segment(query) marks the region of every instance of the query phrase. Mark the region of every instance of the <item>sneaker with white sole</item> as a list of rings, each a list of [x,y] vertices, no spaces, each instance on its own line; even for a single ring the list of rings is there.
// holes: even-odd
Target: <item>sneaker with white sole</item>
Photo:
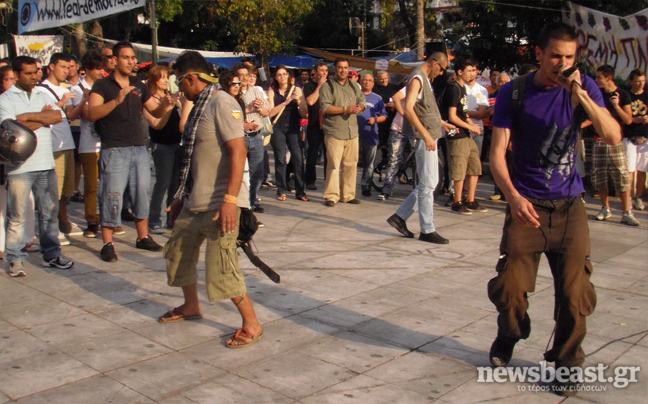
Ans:
[[[67,269],[71,268],[74,264],[74,261],[65,258],[61,256],[58,256],[50,260],[47,260],[43,259],[42,264],[42,266],[47,267],[52,267],[60,269]]]
[[[82,229],[76,224],[72,222],[68,222],[67,224],[59,224],[59,228],[60,232],[61,232],[67,236],[71,236],[82,235],[83,233]]]
[[[154,234],[163,234],[164,232],[162,226],[157,224],[148,227],[149,231],[149,233]]]
[[[24,266],[22,262],[20,261],[10,262],[9,273],[10,277],[22,277],[26,276],[26,272],[24,270]]]
[[[639,222],[633,215],[632,211],[631,210],[622,214],[621,223],[631,226],[639,226]]]
[[[603,206],[599,212],[596,216],[596,220],[601,221],[602,221],[606,220],[612,217],[612,214],[611,210],[604,206]]]
[[[113,234],[118,235],[124,235],[125,233],[125,231],[122,226],[117,226],[113,228]]]
[[[641,211],[644,210],[645,206],[641,198],[642,197],[635,197],[633,201],[633,205],[634,209]]]
[[[58,235],[58,239],[61,246],[66,246],[70,245],[70,241],[66,238],[65,234],[61,232],[59,232]]]

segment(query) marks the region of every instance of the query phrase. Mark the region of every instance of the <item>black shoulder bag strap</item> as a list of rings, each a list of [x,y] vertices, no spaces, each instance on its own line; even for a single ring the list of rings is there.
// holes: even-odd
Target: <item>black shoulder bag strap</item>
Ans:
[[[47,85],[40,83],[36,85],[43,88],[45,88],[51,92],[56,99],[58,103],[59,101],[60,103],[60,99],[58,95],[54,92],[52,88],[51,88]]]

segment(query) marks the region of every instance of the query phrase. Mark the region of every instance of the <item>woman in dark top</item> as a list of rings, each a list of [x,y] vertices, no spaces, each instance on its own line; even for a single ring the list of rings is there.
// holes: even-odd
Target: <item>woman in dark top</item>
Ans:
[[[309,199],[304,192],[303,175],[303,157],[301,143],[300,124],[301,118],[307,116],[307,105],[301,89],[291,84],[291,76],[285,66],[278,66],[275,72],[275,80],[268,92],[270,115],[274,120],[277,115],[281,114],[274,126],[271,141],[274,153],[278,200],[285,201],[287,197],[286,158],[286,147],[290,152],[290,163],[294,171],[294,178],[296,198],[303,201],[308,201]]]
[[[152,193],[150,203],[150,211],[148,220],[149,232],[155,234],[163,233],[161,213],[164,194],[167,193],[166,208],[172,202],[179,185],[179,174],[182,155],[182,149],[180,145],[185,123],[192,106],[190,102],[183,98],[182,102],[178,102],[161,118],[155,118],[145,110],[143,111],[144,117],[149,125],[149,133],[151,141],[152,154],[155,167],[156,180]],[[153,97],[159,102],[162,98],[167,96],[168,76],[168,69],[163,66],[155,66],[149,72],[146,83]]]

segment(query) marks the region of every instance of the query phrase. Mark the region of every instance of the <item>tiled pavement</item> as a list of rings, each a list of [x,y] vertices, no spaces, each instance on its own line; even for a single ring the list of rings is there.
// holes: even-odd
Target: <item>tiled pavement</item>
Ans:
[[[267,212],[258,216],[265,224],[255,238],[260,257],[282,275],[282,284],[274,285],[242,255],[241,261],[254,305],[265,330],[265,338],[247,349],[229,350],[223,343],[240,325],[240,318],[231,301],[208,304],[204,289],[200,289],[204,320],[161,325],[155,318],[182,301],[181,291],[166,285],[165,264],[160,254],[134,250],[135,232],[131,224],[116,243],[119,261],[111,265],[98,259],[101,240],[75,237],[63,253],[77,262],[72,270],[50,270],[39,266],[41,255],[31,253],[26,268],[28,277],[15,279],[0,273],[0,402],[41,403],[412,403],[560,403],[640,403],[648,397],[648,316],[648,212],[635,214],[643,225],[634,229],[618,223],[619,202],[614,202],[615,218],[607,222],[590,221],[595,284],[598,292],[598,308],[588,321],[589,331],[584,344],[588,364],[642,366],[638,381],[623,389],[607,384],[606,392],[584,392],[567,400],[547,392],[519,391],[534,385],[519,383],[477,383],[477,367],[488,365],[488,350],[496,331],[496,313],[486,294],[486,283],[494,274],[505,203],[484,201],[490,212],[466,217],[453,214],[441,205],[434,210],[438,232],[452,241],[443,247],[403,238],[384,222],[410,189],[402,185],[387,203],[364,197],[362,205],[323,206],[320,191],[311,192],[312,202],[276,201],[272,189],[260,192]],[[543,258],[535,292],[530,296],[533,331],[529,340],[519,342],[511,366],[537,365],[552,331],[553,289],[548,266]],[[71,204],[70,211],[78,223],[83,223],[81,204]],[[477,195],[486,200],[492,188],[484,178]],[[599,205],[589,197],[587,210],[593,216]],[[415,215],[407,224],[415,233],[419,227]],[[170,235],[155,237],[162,243]]]

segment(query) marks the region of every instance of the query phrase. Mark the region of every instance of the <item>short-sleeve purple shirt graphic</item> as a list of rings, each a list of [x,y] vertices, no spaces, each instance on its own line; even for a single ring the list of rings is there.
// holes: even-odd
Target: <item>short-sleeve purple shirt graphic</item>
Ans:
[[[533,83],[534,73],[527,75],[523,107],[520,116],[514,117],[512,96],[513,88],[513,81],[502,87],[498,94],[492,123],[494,127],[506,128],[511,130],[512,164],[510,174],[513,185],[522,196],[544,200],[560,199],[577,196],[584,191],[583,183],[575,168],[576,146],[580,125],[586,118],[585,110],[579,105],[576,109],[572,106],[570,93],[564,87],[540,88]],[[582,75],[583,88],[597,105],[604,108],[604,101],[600,90],[594,81],[589,77]]]

